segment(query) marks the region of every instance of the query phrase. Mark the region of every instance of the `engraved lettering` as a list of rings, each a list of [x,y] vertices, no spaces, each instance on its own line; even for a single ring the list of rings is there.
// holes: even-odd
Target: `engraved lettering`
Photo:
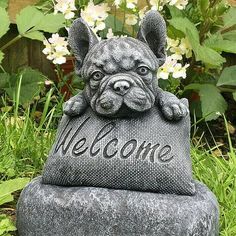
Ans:
[[[129,141],[122,147],[122,148],[120,152],[120,157],[124,159],[126,159],[133,153],[137,146],[137,140],[133,139]],[[127,151],[126,149],[129,149],[129,146],[131,146],[131,148],[128,152],[128,153],[125,154],[126,150]]]
[[[150,151],[151,151],[150,156],[150,161],[153,162],[154,162],[154,155],[157,149],[160,145],[161,144],[158,144],[151,146],[151,143],[149,143],[145,146],[146,141],[144,141],[140,146],[136,154],[135,158],[138,159],[142,154],[142,159],[144,160],[146,158]]]
[[[115,139],[110,140],[106,145],[104,148],[103,154],[104,158],[105,158],[109,159],[113,157],[117,154],[118,150],[115,150],[112,154],[108,154],[108,150],[109,146],[113,143],[113,146],[116,147],[118,143],[118,139],[117,138],[113,138]]]
[[[170,145],[166,145],[164,146],[160,149],[160,150],[158,154],[158,160],[165,163],[170,162],[173,158],[173,156],[168,156],[170,157],[166,156],[171,152],[171,147]]]
[[[83,138],[79,140],[74,146],[72,150],[72,155],[79,156],[85,153],[88,148],[89,147],[87,147],[82,150],[81,149],[84,145],[86,142],[86,138]]]
[[[62,132],[60,136],[59,140],[55,148],[54,154],[57,153],[61,146],[62,150],[62,154],[65,155],[65,154],[68,150],[74,139],[78,134],[80,131],[90,118],[89,116],[88,118],[83,121],[81,125],[77,128],[76,132],[73,134],[71,138],[67,144],[66,146],[66,143],[67,139],[73,128],[73,127],[70,128],[64,136],[62,142],[61,139],[62,137],[69,124],[69,121],[67,124],[65,128]]]
[[[99,132],[95,138],[90,148],[90,155],[93,157],[97,155],[99,153],[100,149],[99,147],[95,152],[94,149],[95,145],[106,136],[115,128],[115,123],[113,122],[109,122],[111,123],[106,124]]]
[[[59,136],[59,140],[55,146],[54,154],[61,150],[61,154],[64,155],[71,149],[71,156],[77,157],[82,155],[88,151],[89,157],[95,157],[101,152],[100,156],[106,159],[110,159],[116,156],[122,159],[128,159],[133,153],[135,159],[147,160],[153,163],[158,160],[161,163],[167,163],[171,161],[174,157],[171,152],[172,152],[172,147],[169,145],[164,145],[164,146],[159,143],[153,144],[147,141],[143,141],[139,146],[137,139],[132,139],[125,142],[123,146],[119,147],[121,141],[116,137],[110,135],[117,132],[112,132],[117,125],[113,122],[108,123],[101,128],[90,143],[88,143],[88,139],[86,137],[80,137],[80,133],[84,126],[89,121],[90,117],[88,117],[82,122],[78,128],[74,131],[73,127],[69,126],[71,120],[68,121]]]

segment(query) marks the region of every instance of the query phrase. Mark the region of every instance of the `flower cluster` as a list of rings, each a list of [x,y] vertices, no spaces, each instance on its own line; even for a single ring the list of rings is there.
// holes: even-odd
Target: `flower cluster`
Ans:
[[[65,19],[70,19],[74,18],[75,14],[76,13],[72,12],[76,10],[75,3],[75,1],[73,0],[55,0],[56,2],[56,4],[54,6],[54,14],[58,14],[56,13],[61,12],[63,15],[64,13]]]
[[[125,23],[128,25],[136,25],[138,21],[138,17],[134,14],[126,14],[125,17]]]
[[[192,55],[192,48],[187,38],[177,39],[175,39],[167,38],[167,49],[171,54],[171,55],[167,57],[166,61],[163,66],[159,68],[158,73],[158,77],[164,79],[168,79],[171,73],[173,78],[186,78],[186,70],[189,66],[189,64],[185,64],[183,67],[182,64],[178,61],[183,59],[183,55],[184,56],[189,59]]]
[[[60,37],[59,34],[55,33],[57,34],[52,34],[52,37],[47,40],[46,38],[43,42],[43,43],[45,46],[44,50],[43,48],[43,52],[46,56],[47,54],[47,59],[52,60],[54,64],[62,64],[66,62],[66,58],[65,56],[70,54],[70,53],[67,48],[68,44],[64,37]]]
[[[172,77],[175,78],[186,78],[186,70],[189,66],[189,64],[184,65],[184,66],[171,56],[168,56],[166,59],[166,61],[163,66],[160,67],[157,74],[158,76],[158,78],[167,79],[168,79],[170,74],[172,74]]]
[[[172,54],[173,52],[173,58],[175,58],[177,60],[182,60],[184,54],[186,58],[188,58],[192,57],[192,48],[187,38],[177,39],[175,39],[167,38],[167,46],[168,44],[167,50],[169,50]]]
[[[87,7],[83,10],[81,12],[81,16],[88,24],[93,30],[95,32],[105,29],[105,20],[108,16],[108,12],[110,9],[107,3],[97,4],[99,5],[94,5],[93,1],[91,0],[90,1]]]

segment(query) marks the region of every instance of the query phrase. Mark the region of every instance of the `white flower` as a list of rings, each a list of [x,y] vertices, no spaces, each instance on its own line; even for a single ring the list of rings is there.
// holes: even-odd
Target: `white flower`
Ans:
[[[173,75],[172,73],[173,78],[184,78],[185,80],[186,76],[186,68],[190,67],[189,66],[189,64],[187,64],[183,66],[182,67],[181,63],[177,63],[177,65],[176,63],[173,69]]]
[[[114,38],[114,35],[112,31],[112,28],[110,28],[109,27],[108,32],[106,36],[107,39],[112,38]]]
[[[167,79],[168,79],[171,74],[173,78],[186,78],[186,70],[189,66],[189,64],[182,66],[182,64],[177,62],[178,61],[171,56],[173,55],[166,57],[166,62],[159,68],[157,74],[158,78]]]
[[[179,39],[175,39],[177,40],[167,37],[167,50],[172,47],[177,47],[179,44]]]
[[[176,60],[182,60],[183,56],[182,58],[182,52],[180,48],[178,47],[173,47],[168,50],[172,53],[171,57]]]
[[[106,27],[104,22],[102,21],[97,21],[96,24],[95,31],[100,31],[104,29],[106,28],[104,27]]]
[[[116,8],[119,8],[119,6],[122,2],[122,0],[114,0],[114,6],[115,4]]]
[[[182,55],[184,55],[185,53],[186,57],[187,58],[193,57],[192,56],[192,48],[190,43],[187,38],[182,38],[179,46],[180,50],[182,51]]]
[[[44,84],[47,86],[54,84],[54,82],[50,80],[45,80]]]
[[[172,5],[173,7],[173,5],[177,7],[177,8],[181,10],[185,9],[186,5],[188,4],[188,0],[170,0],[169,5]]]
[[[47,40],[46,38],[43,42],[43,43],[45,46],[45,47],[42,52],[46,55],[47,55],[47,59],[52,60],[54,64],[62,64],[66,62],[66,58],[65,56],[70,54],[70,53],[67,48],[68,44],[64,37],[60,37],[59,34],[55,33],[57,34],[52,34],[52,37]]]
[[[166,59],[165,63],[159,68],[157,74],[158,78],[167,79],[169,78],[169,74],[173,72],[174,71],[174,67],[177,63],[178,62],[171,57],[169,55]]]
[[[136,15],[132,14],[126,14],[125,17],[125,23],[128,25],[135,25],[138,21],[138,17]]]
[[[192,55],[192,48],[187,38],[178,39],[174,40],[176,39],[167,38],[167,50],[169,50],[172,54],[172,58],[173,58],[177,60],[182,60],[182,56],[184,55],[187,57],[185,58],[190,58]]]
[[[138,1],[139,0],[126,0],[126,7],[130,9],[134,9],[135,8]]]
[[[61,12],[63,15],[64,13],[65,19],[72,19],[75,15],[73,11],[77,10],[75,6],[75,1],[73,0],[55,0],[56,2],[56,4],[54,6],[54,13],[57,14],[59,12]]]
[[[91,28],[94,28],[95,32],[101,30],[102,30],[105,28],[105,24],[104,22],[105,20],[108,16],[108,12],[110,9],[107,3],[97,4],[99,5],[94,5],[93,1],[91,0],[90,1],[87,7],[83,10],[81,12],[81,16],[88,24]]]
[[[66,20],[74,18],[75,14],[74,12],[69,12],[65,14],[65,19],[68,19]]]
[[[160,11],[163,10],[163,6],[165,3],[165,1],[157,0],[150,0],[150,4],[152,7],[151,8],[152,10],[156,10]]]

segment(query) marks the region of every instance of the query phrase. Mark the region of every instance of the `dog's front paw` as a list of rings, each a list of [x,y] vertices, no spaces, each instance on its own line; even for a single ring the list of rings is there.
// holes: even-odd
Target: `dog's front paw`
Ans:
[[[66,115],[71,116],[76,116],[81,114],[81,102],[74,101],[70,101],[70,100],[66,102],[65,102],[63,106],[63,111]]]
[[[177,99],[171,99],[168,101],[163,103],[162,105],[162,109],[163,115],[164,115],[166,119],[171,120],[179,120],[184,117],[189,113],[189,110],[187,106],[181,100]]]
[[[86,102],[83,98],[82,96],[78,97],[75,99],[70,99],[69,101],[65,102],[63,106],[63,110],[64,114],[68,115],[69,116],[76,116],[80,115],[84,112],[87,107],[87,103]]]

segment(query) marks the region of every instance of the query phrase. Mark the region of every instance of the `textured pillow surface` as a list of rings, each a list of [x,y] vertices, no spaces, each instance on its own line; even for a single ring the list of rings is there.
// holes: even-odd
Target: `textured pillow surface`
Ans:
[[[67,186],[89,186],[131,190],[148,191],[162,193],[172,193],[190,195],[195,194],[195,186],[192,177],[192,172],[190,156],[190,120],[188,116],[178,121],[166,121],[157,107],[153,107],[151,110],[134,118],[107,118],[98,116],[89,108],[82,116],[76,117],[63,116],[59,126],[57,137],[44,168],[43,175],[43,183]]]

